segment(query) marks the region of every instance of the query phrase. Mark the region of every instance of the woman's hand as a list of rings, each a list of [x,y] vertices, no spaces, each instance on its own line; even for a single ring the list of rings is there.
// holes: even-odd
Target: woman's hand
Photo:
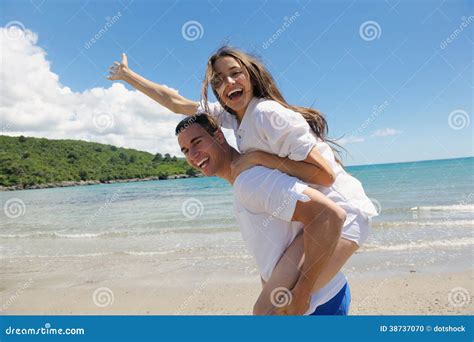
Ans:
[[[260,151],[252,151],[254,152],[249,152],[245,154],[241,154],[238,158],[234,159],[231,164],[231,171],[233,179],[234,179],[244,171],[252,167],[257,165],[261,165],[260,160],[261,156]]]
[[[289,302],[288,305],[281,307],[275,307],[271,314],[274,315],[293,315],[291,316],[300,315],[304,315],[308,310],[310,306],[310,298],[311,298],[310,294],[304,293],[299,293],[293,289],[289,294],[287,298]]]
[[[125,53],[122,53],[122,60],[119,64],[116,60],[109,68],[109,77],[106,78],[110,80],[112,81],[117,80],[124,80],[125,74],[128,69],[128,62],[127,57]]]

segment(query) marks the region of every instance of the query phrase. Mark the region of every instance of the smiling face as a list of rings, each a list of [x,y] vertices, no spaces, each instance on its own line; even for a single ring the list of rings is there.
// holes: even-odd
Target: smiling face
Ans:
[[[193,124],[181,131],[178,136],[178,140],[181,150],[185,156],[189,165],[201,171],[207,176],[213,176],[219,173],[224,165],[226,149],[226,143],[224,135],[220,129],[212,136],[199,124]]]
[[[240,119],[242,118],[249,103],[253,96],[253,90],[249,75],[247,71],[235,58],[228,56],[224,56],[216,60],[213,65],[214,72],[214,76],[211,81],[211,85],[220,98],[222,103],[237,113]]]

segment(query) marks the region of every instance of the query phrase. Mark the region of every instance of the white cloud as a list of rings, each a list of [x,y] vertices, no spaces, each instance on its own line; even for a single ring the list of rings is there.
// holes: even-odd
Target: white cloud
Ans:
[[[375,131],[372,135],[374,137],[381,137],[392,136],[397,135],[402,133],[401,131],[394,129],[390,128],[387,128],[383,129],[379,129]]]
[[[51,139],[76,139],[110,144],[152,152],[169,153],[182,156],[174,134],[174,128],[182,117],[172,113],[167,109],[137,91],[128,91],[122,83],[114,83],[108,88],[94,88],[81,92],[74,92],[66,86],[61,84],[59,76],[51,71],[50,64],[46,57],[46,53],[38,44],[38,35],[28,30],[21,31],[18,27],[13,26],[8,28],[0,28],[0,46],[2,53],[2,65],[0,69],[0,113],[2,134],[43,137]]]
[[[336,141],[338,144],[343,145],[358,143],[366,141],[365,140],[365,138],[361,136],[356,136],[352,135],[352,136],[342,138]]]

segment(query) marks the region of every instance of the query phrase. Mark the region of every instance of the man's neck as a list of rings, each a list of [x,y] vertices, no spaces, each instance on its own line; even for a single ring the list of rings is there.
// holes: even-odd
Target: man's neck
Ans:
[[[229,146],[229,151],[225,155],[225,159],[220,170],[216,173],[216,176],[226,180],[231,184],[233,184],[235,180],[235,178],[232,174],[231,165],[233,160],[234,160],[240,156],[240,153],[238,152],[233,148]]]

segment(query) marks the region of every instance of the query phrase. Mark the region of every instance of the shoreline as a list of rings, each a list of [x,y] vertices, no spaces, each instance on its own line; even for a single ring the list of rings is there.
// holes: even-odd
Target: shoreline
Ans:
[[[82,186],[105,184],[126,183],[147,181],[168,180],[180,179],[195,178],[199,178],[206,177],[202,174],[193,175],[181,174],[177,174],[164,177],[158,176],[154,176],[142,178],[118,179],[114,180],[102,181],[97,180],[77,181],[67,181],[51,183],[37,184],[29,186],[24,187],[20,185],[10,186],[6,187],[0,185],[0,192],[5,191],[10,191],[33,190],[55,188]]]

